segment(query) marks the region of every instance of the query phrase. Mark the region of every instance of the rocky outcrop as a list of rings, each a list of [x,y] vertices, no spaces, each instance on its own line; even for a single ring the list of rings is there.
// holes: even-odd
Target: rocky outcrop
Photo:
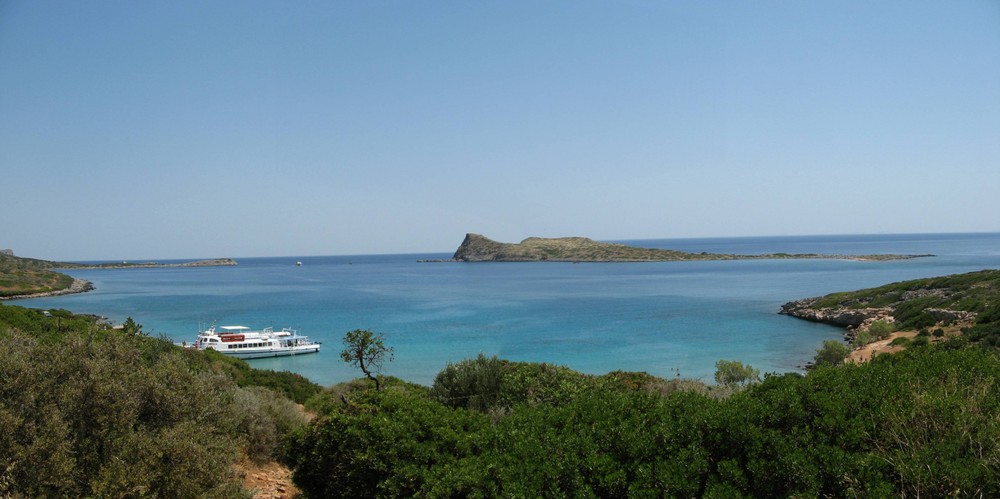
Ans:
[[[816,308],[811,307],[819,298],[811,298],[787,303],[782,306],[779,313],[806,320],[833,325],[841,327],[856,328],[867,322],[871,322],[875,320],[881,320],[892,317],[892,308],[850,308],[846,307]]]
[[[924,310],[932,315],[938,323],[949,324],[971,324],[975,322],[978,316],[975,312],[937,308],[928,308]]]
[[[468,233],[452,258],[457,261],[475,262],[492,261],[529,261],[541,259],[539,255],[516,248],[515,245],[497,242],[478,234]]]

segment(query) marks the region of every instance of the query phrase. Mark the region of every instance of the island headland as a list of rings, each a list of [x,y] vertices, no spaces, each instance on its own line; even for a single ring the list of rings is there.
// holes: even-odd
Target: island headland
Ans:
[[[450,261],[467,262],[641,262],[668,261],[778,259],[846,259],[862,261],[882,261],[925,257],[934,255],[900,255],[892,254],[870,255],[836,255],[773,253],[757,255],[722,254],[714,253],[692,253],[666,249],[644,248],[615,243],[600,242],[584,237],[545,238],[531,237],[516,244],[498,242],[479,234],[468,233]]]

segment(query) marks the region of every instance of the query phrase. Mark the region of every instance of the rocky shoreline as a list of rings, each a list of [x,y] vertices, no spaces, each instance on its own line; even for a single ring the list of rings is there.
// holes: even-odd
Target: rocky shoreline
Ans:
[[[778,313],[801,319],[845,328],[844,337],[846,341],[851,342],[859,332],[866,331],[875,321],[882,321],[892,323],[896,322],[894,307],[872,307],[854,308],[846,306],[828,307],[818,307],[814,305],[824,297],[813,297],[785,303]],[[926,308],[925,312],[931,315],[938,324],[973,324],[978,316],[975,312],[956,310],[945,308]]]
[[[73,282],[70,287],[64,289],[46,292],[0,297],[0,300],[15,300],[37,298],[49,297],[81,293],[87,292],[96,289],[92,282],[81,279],[74,278]]]
[[[892,309],[887,307],[852,308],[845,307],[825,308],[813,308],[813,306],[821,297],[815,297],[789,302],[783,305],[778,313],[783,315],[787,315],[801,319],[847,328],[857,328],[866,323],[892,316]]]

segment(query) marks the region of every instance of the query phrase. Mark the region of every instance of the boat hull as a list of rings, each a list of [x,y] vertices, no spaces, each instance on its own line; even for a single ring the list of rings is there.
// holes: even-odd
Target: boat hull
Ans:
[[[318,353],[320,349],[320,345],[316,344],[314,345],[307,345],[299,347],[289,348],[285,347],[277,348],[245,349],[238,351],[217,350],[222,354],[241,359],[251,359],[290,356],[307,354],[312,353]]]

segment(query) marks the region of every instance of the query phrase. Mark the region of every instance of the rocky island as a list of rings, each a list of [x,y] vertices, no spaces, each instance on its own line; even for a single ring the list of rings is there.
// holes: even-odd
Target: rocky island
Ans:
[[[644,248],[621,244],[600,242],[583,237],[547,238],[534,237],[528,238],[517,244],[497,242],[479,234],[468,233],[454,255],[451,261],[468,262],[532,262],[539,261],[562,262],[644,262],[667,261],[768,259],[847,259],[865,261],[877,261],[916,258],[933,255],[832,255],[775,253],[756,255],[721,254],[711,253],[691,253],[666,249]]]

